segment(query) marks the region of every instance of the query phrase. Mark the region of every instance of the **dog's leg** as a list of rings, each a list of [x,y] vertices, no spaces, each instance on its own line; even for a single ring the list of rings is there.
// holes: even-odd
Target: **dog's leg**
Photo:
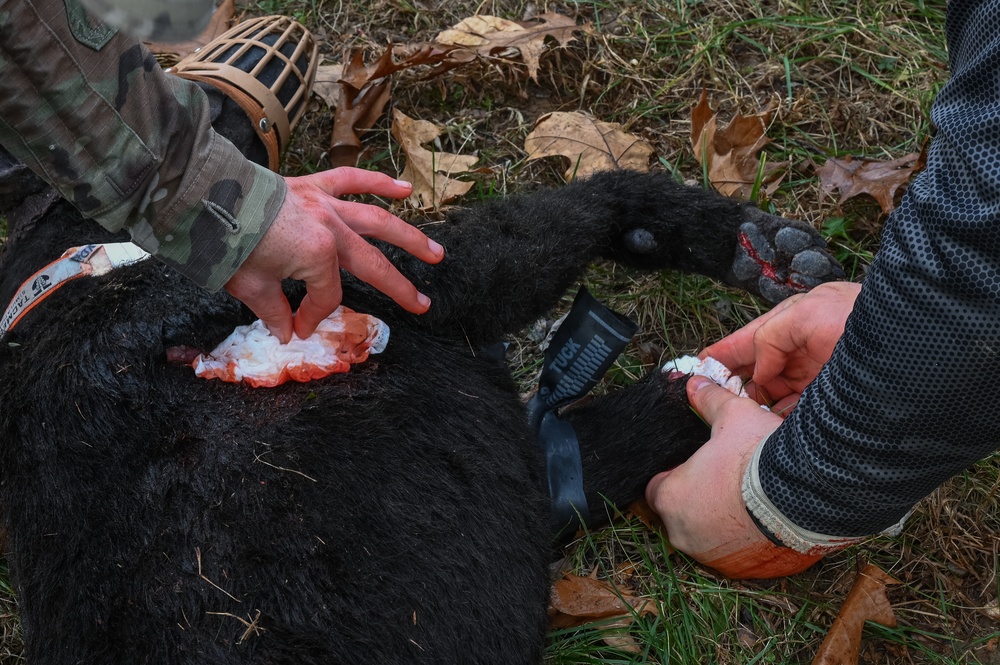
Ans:
[[[772,216],[711,191],[679,185],[667,173],[604,172],[561,188],[492,201],[452,213],[447,222],[424,229],[447,248],[446,259],[437,266],[425,265],[388,247],[395,263],[435,303],[428,314],[414,318],[417,323],[451,334],[465,335],[473,342],[490,342],[522,327],[550,309],[595,258],[605,257],[646,269],[672,269],[700,273],[746,289],[774,301],[844,275],[816,231],[804,223]]]
[[[685,392],[686,379],[669,379],[662,372],[656,371],[637,384],[569,407],[563,414],[563,418],[572,424],[580,444],[584,485],[593,525],[599,525],[609,520],[604,507],[608,501],[622,508],[644,495],[646,484],[653,475],[681,464],[709,438],[709,428],[688,404]]]

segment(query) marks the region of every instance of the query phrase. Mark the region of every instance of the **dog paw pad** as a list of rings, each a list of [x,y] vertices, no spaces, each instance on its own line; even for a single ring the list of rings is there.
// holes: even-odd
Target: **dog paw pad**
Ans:
[[[759,294],[770,302],[777,303],[795,294],[796,290],[792,287],[786,284],[781,284],[762,276],[758,281],[758,286]]]
[[[730,274],[731,281],[775,303],[797,293],[807,291],[824,282],[845,277],[842,269],[827,249],[825,241],[816,230],[804,223],[767,214],[751,206],[743,208],[744,221],[738,228],[738,243]]]
[[[828,256],[812,249],[806,249],[795,254],[789,266],[793,272],[816,277],[823,277],[829,274],[830,270],[830,264]]]
[[[772,264],[775,260],[775,250],[764,234],[758,226],[750,222],[746,222],[739,227],[741,243],[749,255],[762,264]]]
[[[802,230],[790,227],[784,227],[775,234],[775,247],[780,251],[789,254],[795,254],[804,250],[814,245],[816,241],[814,237]]]

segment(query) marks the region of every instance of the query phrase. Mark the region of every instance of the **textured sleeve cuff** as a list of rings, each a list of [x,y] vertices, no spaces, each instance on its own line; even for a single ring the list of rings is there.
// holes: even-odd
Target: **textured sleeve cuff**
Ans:
[[[171,220],[171,230],[155,229],[143,218],[129,228],[133,241],[206,289],[217,291],[228,281],[256,246],[275,218],[284,200],[286,189],[283,179],[277,174],[246,159],[233,145],[217,134],[210,132],[211,142],[206,159],[196,175],[168,209],[158,213],[158,217]],[[155,200],[160,195],[155,180],[146,192],[146,201]]]
[[[805,555],[825,555],[867,539],[867,537],[845,537],[820,534],[797,526],[774,505],[765,493],[760,480],[759,469],[760,456],[767,442],[766,438],[757,447],[744,475],[742,486],[742,495],[748,511],[756,524],[769,539]],[[882,533],[884,535],[897,535],[901,530],[907,516]]]

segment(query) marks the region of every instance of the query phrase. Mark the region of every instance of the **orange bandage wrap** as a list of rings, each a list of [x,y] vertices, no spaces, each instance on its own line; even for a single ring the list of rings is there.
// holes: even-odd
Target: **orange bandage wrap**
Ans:
[[[200,355],[190,363],[199,377],[236,383],[243,382],[253,387],[274,387],[289,381],[305,382],[322,378],[334,373],[348,372],[351,364],[363,362],[373,353],[380,353],[388,343],[389,331],[387,324],[372,316],[358,313],[342,306],[318,325],[316,332],[304,340],[294,335],[287,344],[282,344],[259,320],[248,326],[240,326],[210,353]]]

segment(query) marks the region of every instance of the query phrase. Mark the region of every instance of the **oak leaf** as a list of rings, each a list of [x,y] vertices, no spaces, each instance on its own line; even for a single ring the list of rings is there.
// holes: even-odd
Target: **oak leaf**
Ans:
[[[575,177],[584,177],[599,171],[619,168],[646,171],[653,148],[648,142],[634,135],[624,132],[621,125],[599,121],[591,116],[577,112],[553,112],[539,118],[530,134],[525,138],[525,149],[530,160],[551,156],[562,156],[569,159],[570,164],[563,177],[569,182]]]
[[[627,512],[634,516],[648,529],[662,535],[666,542],[667,538],[666,529],[661,517],[648,503],[645,499],[639,499],[631,503],[627,508]],[[659,354],[657,354],[654,362],[659,361]],[[669,550],[673,552],[673,548],[668,546]]]
[[[392,134],[407,157],[407,163],[400,178],[411,183],[413,190],[408,200],[414,207],[421,209],[432,209],[450,201],[468,192],[475,183],[461,181],[448,177],[454,174],[469,172],[477,161],[478,157],[426,150],[422,145],[436,139],[442,131],[431,122],[409,118],[397,109],[393,112]]]
[[[575,32],[590,33],[591,23],[577,25],[574,19],[557,13],[540,14],[534,21],[516,22],[489,15],[475,15],[466,19],[435,36],[434,43],[465,48],[481,56],[501,56],[509,52],[518,52],[526,66],[532,80],[537,81],[540,58],[546,48],[546,39],[551,37],[563,48],[576,38]]]
[[[585,577],[567,573],[553,584],[550,595],[549,621],[551,627],[558,628],[577,626],[603,619],[651,614],[658,615],[656,604],[650,599],[631,595],[613,587],[607,582],[590,577]]]
[[[198,49],[203,47],[220,35],[227,31],[234,24],[235,10],[235,0],[223,0],[212,16],[208,25],[202,33],[190,41],[175,43],[145,42],[146,47],[154,54],[161,63],[172,65]]]
[[[883,161],[861,159],[855,160],[850,156],[830,159],[816,171],[820,179],[820,190],[827,194],[832,194],[835,189],[841,193],[837,204],[841,204],[849,199],[864,194],[872,196],[887,215],[895,208],[895,197],[898,189],[906,187],[915,172],[921,171],[925,164],[925,153],[911,153],[895,160]]]
[[[461,58],[454,55],[454,49],[427,44],[420,45],[399,60],[394,57],[395,44],[389,44],[386,49],[374,63],[366,66],[361,51],[355,52],[337,72],[336,65],[328,66],[317,72],[317,79],[321,81],[320,89],[322,98],[334,109],[334,125],[329,148],[329,158],[332,166],[355,166],[361,150],[361,134],[371,128],[382,115],[391,95],[391,74],[420,65],[461,65]],[[435,74],[442,73],[446,68],[435,69]]]
[[[846,598],[834,623],[821,645],[811,665],[856,665],[859,661],[862,632],[865,622],[870,621],[891,628],[896,626],[896,618],[886,594],[886,585],[899,584],[899,581],[889,575],[875,565],[868,564],[859,574]]]
[[[772,115],[769,109],[758,115],[746,116],[738,113],[724,129],[718,129],[717,117],[708,104],[707,93],[703,90],[700,102],[692,109],[691,128],[691,142],[696,160],[706,170],[709,182],[720,192],[727,196],[749,199],[759,176],[761,184],[770,184],[763,191],[770,196],[780,183],[780,172],[789,162],[766,164],[760,177],[760,158],[758,154],[770,141],[765,134]]]
[[[317,67],[316,77],[313,87],[313,92],[331,108],[336,108],[339,91],[340,82],[343,74],[344,66],[341,62],[334,64],[324,64]]]
[[[611,646],[630,652],[639,652],[640,648],[627,631],[628,626],[639,616],[649,614],[658,615],[657,605],[650,599],[634,596],[623,592],[604,581],[567,573],[553,584],[550,594],[549,622],[550,628],[567,628],[600,621],[603,641]]]

